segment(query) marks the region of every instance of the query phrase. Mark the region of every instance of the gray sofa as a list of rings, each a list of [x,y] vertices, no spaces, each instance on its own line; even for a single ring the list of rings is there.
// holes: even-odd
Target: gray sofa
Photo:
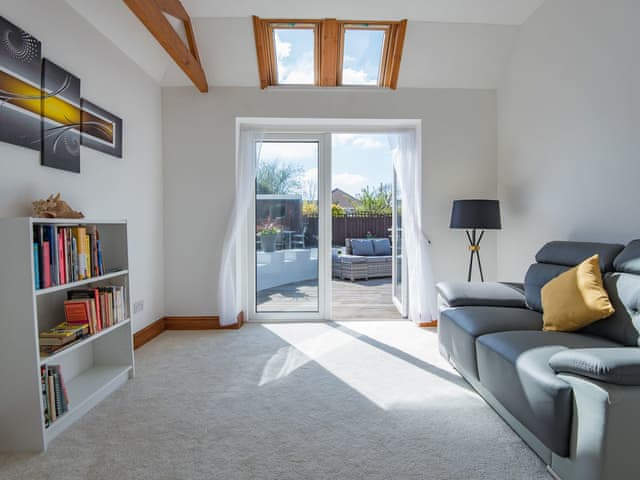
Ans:
[[[554,475],[563,480],[630,479],[640,478],[640,456],[634,452],[640,433],[640,279],[640,239],[626,245],[573,242],[549,242],[539,251],[522,284],[447,282],[438,284],[440,311],[438,331],[440,351],[465,378],[543,460]],[[542,331],[542,320],[540,290],[546,282],[596,253],[600,254],[600,267],[604,274],[604,283],[616,311],[613,315],[574,333]]]
[[[338,249],[334,249],[332,259],[332,276],[343,279],[348,279],[352,281],[360,279],[365,279],[381,277],[390,277],[392,274],[392,266],[391,245],[388,238],[374,238],[372,239],[346,239],[345,243],[344,254],[340,255],[337,252]]]

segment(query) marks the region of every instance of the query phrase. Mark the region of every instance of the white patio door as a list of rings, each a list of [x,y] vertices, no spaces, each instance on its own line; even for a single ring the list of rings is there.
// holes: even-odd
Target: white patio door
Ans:
[[[406,261],[406,255],[404,255],[404,242],[402,218],[402,202],[403,204],[402,192],[398,180],[396,172],[394,167],[393,177],[392,194],[392,294],[393,302],[399,312],[403,317],[407,317],[408,311],[407,307],[408,301],[408,291],[406,277],[407,268]]]
[[[249,229],[249,320],[272,321],[327,320],[330,312],[330,216],[331,212],[330,197],[331,146],[329,134],[270,134],[261,139],[256,146],[256,189]]]

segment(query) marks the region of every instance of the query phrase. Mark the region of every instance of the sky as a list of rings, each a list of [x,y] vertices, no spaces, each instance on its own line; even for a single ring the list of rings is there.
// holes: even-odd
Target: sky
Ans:
[[[392,157],[386,134],[333,134],[332,139],[332,188],[339,188],[356,197],[365,186],[377,186],[381,183],[392,184]],[[260,153],[260,161],[298,164],[302,169],[301,180],[303,188],[300,194],[304,195],[309,189],[309,184],[317,183],[318,170],[317,147],[315,143],[304,143],[300,142],[278,143],[268,142],[263,144]]]
[[[278,84],[314,84],[314,29],[295,28],[274,29],[274,37],[277,61]],[[381,56],[384,39],[384,31],[363,29],[346,29],[344,41],[344,56],[342,76],[342,84],[347,85],[373,85],[377,84]]]

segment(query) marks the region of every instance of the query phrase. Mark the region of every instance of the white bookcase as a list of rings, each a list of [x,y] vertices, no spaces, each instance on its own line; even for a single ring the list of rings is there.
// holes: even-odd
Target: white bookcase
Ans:
[[[43,451],[55,437],[134,375],[134,362],[130,313],[127,241],[127,225],[125,221],[104,221],[28,218],[0,219],[0,451]],[[35,289],[33,246],[33,226],[40,224],[65,226],[94,225],[99,229],[105,275],[44,289]],[[127,301],[124,321],[101,331],[45,358],[41,358],[39,348],[39,332],[47,330],[64,321],[63,303],[69,289],[101,285],[117,285],[125,287]],[[60,365],[69,396],[69,411],[45,428],[40,376],[40,365]]]

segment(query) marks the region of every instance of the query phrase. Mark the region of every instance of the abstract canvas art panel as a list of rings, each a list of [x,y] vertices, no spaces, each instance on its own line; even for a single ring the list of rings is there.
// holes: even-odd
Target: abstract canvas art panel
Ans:
[[[41,110],[41,44],[37,39],[0,16],[0,141],[40,151],[41,129],[41,122],[40,118]]]
[[[83,98],[81,101],[82,119],[82,132],[81,141],[82,145],[92,149],[106,153],[122,159],[122,120],[118,117],[110,113],[91,102]]]
[[[42,88],[43,92],[42,111],[42,165],[78,173],[80,172],[80,145],[81,123],[80,94],[80,80],[59,66],[45,58],[42,68]]]

